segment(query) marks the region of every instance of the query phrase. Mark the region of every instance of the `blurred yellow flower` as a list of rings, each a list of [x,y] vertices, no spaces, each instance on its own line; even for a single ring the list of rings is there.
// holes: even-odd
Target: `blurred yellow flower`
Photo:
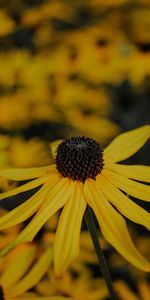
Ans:
[[[52,260],[52,252],[51,248],[41,255],[37,261],[37,250],[35,245],[31,244],[24,244],[19,246],[7,255],[0,264],[0,295],[2,300],[9,299],[9,300],[26,299],[30,299],[31,296],[33,300],[34,299],[43,299],[47,300],[49,299],[53,300],[53,298],[45,298],[39,297],[36,293],[28,291],[36,285],[38,281],[42,278],[49,268],[51,264]]]
[[[56,80],[56,93],[54,97],[55,104],[59,107],[63,109],[74,108],[80,108],[84,110],[96,111],[98,110],[102,116],[104,113],[105,115],[109,112],[111,107],[111,103],[109,98],[106,92],[101,88],[90,87],[87,85],[74,80],[70,81],[65,78],[57,77]]]
[[[129,65],[128,72],[128,77],[133,86],[139,87],[137,86],[142,86],[144,80],[150,76],[150,53],[146,54],[144,53],[140,53],[137,51],[135,51],[134,55],[130,57],[129,61],[128,62],[128,67]]]
[[[149,298],[150,293],[149,278],[149,274],[145,273],[138,269],[135,269],[132,265],[128,266],[126,264],[122,257],[118,256],[118,254],[114,252],[109,257],[109,261],[111,268],[122,270],[128,275],[126,276],[122,276],[121,274],[122,279],[120,278],[115,280],[114,283],[114,287],[119,297],[119,299],[124,300],[129,300],[127,299],[136,300],[148,300]],[[140,251],[146,258],[150,260],[150,240],[148,235],[142,233],[142,236],[137,230],[137,232],[130,226],[132,236],[134,236],[134,240],[137,246]],[[135,286],[132,290],[132,280],[134,280],[134,284]]]
[[[48,2],[47,2],[40,5],[39,7],[27,9],[22,17],[21,22],[23,26],[34,26],[38,25],[43,22],[45,23],[49,21],[50,18],[58,18],[65,19],[72,15],[74,11],[73,6],[68,3],[65,3],[65,1],[59,1],[55,0]]]
[[[50,151],[47,143],[37,138],[28,139],[28,140],[20,136],[11,137],[7,135],[0,135],[0,152],[1,156],[0,163],[0,169],[15,167],[15,168],[22,167],[28,168],[29,167],[36,167],[45,165],[51,163]]]
[[[2,37],[12,32],[15,27],[15,23],[7,14],[4,10],[0,9],[0,37]]]
[[[69,59],[69,49],[60,47],[54,53],[43,56],[40,54],[33,57],[25,51],[21,52],[19,51],[10,53],[6,56],[5,54],[0,55],[0,61],[2,61],[2,70],[4,70],[0,76],[0,82],[7,91],[1,96],[0,107],[0,127],[13,130],[19,128],[25,128],[36,122],[58,122],[69,125],[77,130],[78,134],[89,135],[97,139],[106,144],[108,140],[117,134],[119,129],[113,122],[107,119],[111,111],[112,106],[108,95],[104,89],[88,85],[88,83],[84,83],[77,80],[69,80],[68,76],[73,68]],[[87,123],[91,122],[92,125],[88,130]],[[11,70],[5,74],[7,68]],[[13,91],[14,86],[18,87]],[[99,129],[103,127],[103,131]],[[3,62],[6,61],[6,66]]]
[[[131,19],[131,27],[130,29],[132,34],[132,38],[135,43],[140,44],[145,43],[149,44],[150,42],[150,9],[145,8],[141,9],[142,8],[138,8],[131,11],[131,13],[129,15]]]
[[[91,273],[89,277],[89,271],[85,267],[85,271],[77,273],[75,277],[71,271],[65,272],[62,278],[56,278],[55,274],[51,268],[48,272],[48,276],[42,280],[37,284],[36,289],[40,294],[45,296],[64,295],[68,297],[71,297],[71,299],[78,300],[84,299],[89,300],[100,300],[105,299],[108,295],[108,293],[104,283],[103,279],[100,279],[92,278]]]
[[[76,135],[81,135],[90,136],[94,138],[102,143],[107,144],[107,142],[119,132],[119,127],[116,125],[111,121],[103,117],[99,117],[99,116],[95,114],[91,114],[87,115],[81,112],[81,111],[74,108],[74,109],[67,110],[66,114],[64,111],[64,115],[65,113],[67,118],[72,127],[76,129]]]
[[[21,127],[19,128],[26,127],[30,122],[30,108],[27,101],[21,101],[19,93],[18,95],[16,94],[17,95],[9,96],[11,95],[1,97],[0,106],[0,126],[3,128],[11,129]]]
[[[24,139],[20,136],[10,137],[7,135],[0,135],[0,169],[13,168],[11,167],[18,168],[38,167],[43,166],[52,163],[53,159],[50,153],[49,145],[37,138],[28,139],[28,140]],[[1,177],[0,180],[0,188],[3,190],[7,190],[13,187],[14,187],[15,183],[6,179]]]
[[[8,168],[21,168],[38,167],[43,166],[49,164],[53,162],[53,159],[51,155],[50,156],[50,151],[48,145],[44,142],[37,138],[33,138],[28,140],[24,139],[20,136],[10,137],[7,135],[0,135],[0,170]],[[7,180],[8,179],[0,177],[0,186],[1,190],[5,191],[15,186],[15,182]]]
[[[48,145],[44,142],[37,138],[33,138],[28,140],[26,140],[20,137],[15,137],[11,139],[9,154],[10,160],[10,166],[17,168],[39,167],[42,166],[50,164],[52,160],[51,161],[50,153]]]
[[[119,280],[113,285],[115,285],[115,289],[118,295],[120,300],[149,300],[150,291],[150,287],[148,283],[144,280],[141,280],[138,284],[137,289],[137,293],[133,291],[127,283],[123,281]]]

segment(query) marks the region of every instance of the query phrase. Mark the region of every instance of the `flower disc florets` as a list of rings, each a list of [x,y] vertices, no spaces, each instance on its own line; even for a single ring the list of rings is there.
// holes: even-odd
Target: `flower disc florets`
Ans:
[[[72,179],[73,180],[78,180],[84,183],[86,179],[90,178],[95,179],[98,174],[102,172],[103,166],[103,152],[101,147],[95,140],[91,138],[81,137],[73,137],[69,139],[67,139],[64,141],[58,146],[56,160],[56,165],[58,170],[64,177],[68,177]]]

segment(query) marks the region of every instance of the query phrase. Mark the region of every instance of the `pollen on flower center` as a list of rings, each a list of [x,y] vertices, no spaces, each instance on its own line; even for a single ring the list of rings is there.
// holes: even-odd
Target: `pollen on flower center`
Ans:
[[[103,152],[101,147],[95,140],[91,138],[81,137],[73,137],[69,139],[67,139],[64,141],[58,146],[56,158],[56,165],[58,170],[64,177],[68,177],[74,180],[78,180],[84,183],[86,179],[90,178],[95,179],[98,174],[102,172],[103,166]]]
[[[4,300],[4,293],[1,285],[0,287],[0,300]]]

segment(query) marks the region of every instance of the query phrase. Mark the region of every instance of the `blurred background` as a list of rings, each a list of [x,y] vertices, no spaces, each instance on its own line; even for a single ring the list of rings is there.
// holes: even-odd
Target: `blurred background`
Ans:
[[[75,1],[63,0],[14,0],[8,1],[0,0],[0,168],[21,167],[33,167],[47,165],[52,162],[50,143],[55,140],[80,135],[88,136],[96,139],[104,148],[117,134],[149,123],[150,117],[150,0],[79,0]],[[121,294],[130,289],[135,298],[131,298],[131,294],[126,298],[120,299],[148,300],[149,296],[145,287],[140,297],[138,285],[141,277],[147,287],[149,285],[148,276],[136,271],[107,246],[105,251],[110,261],[113,279],[120,278]],[[149,233],[141,227],[129,224],[137,244],[150,260],[148,248],[150,244],[147,237]],[[132,163],[149,164],[149,147],[147,145],[132,158],[128,162]],[[4,192],[16,184],[1,178],[0,183],[0,190]],[[7,200],[4,206],[10,209],[19,204],[19,200],[15,198],[15,202]],[[143,207],[149,210],[150,208],[142,203]]]

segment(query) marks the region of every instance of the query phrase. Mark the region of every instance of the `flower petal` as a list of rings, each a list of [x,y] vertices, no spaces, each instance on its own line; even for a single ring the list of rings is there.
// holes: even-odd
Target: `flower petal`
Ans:
[[[150,201],[150,187],[147,185],[145,185],[127,178],[121,175],[115,173],[111,171],[103,169],[102,174],[105,177],[115,186],[127,193],[134,197],[141,200]]]
[[[59,144],[63,142],[63,140],[59,140],[59,139],[55,141],[50,143],[50,145],[51,153],[54,159],[56,158],[57,150],[57,149],[59,145]]]
[[[79,182],[73,182],[73,185],[71,198],[65,206],[61,214],[59,221],[55,238],[54,247],[54,264],[55,270],[57,274],[58,275],[62,274],[66,269],[70,263],[79,253],[79,244],[81,225],[83,216],[85,211],[86,205],[85,201],[83,197],[83,193],[82,188],[83,184]]]
[[[32,241],[35,236],[42,227],[55,212],[59,210],[69,199],[71,191],[71,187],[70,180],[66,178],[64,178],[60,180],[59,181],[47,195],[47,196],[42,206],[35,216],[33,218],[31,221],[19,235],[7,246],[0,251],[0,255],[2,256],[6,255],[9,251],[17,245],[24,242],[28,242]]]
[[[29,168],[18,168],[20,169],[15,168],[11,169],[4,169],[0,171],[0,176],[4,177],[11,180],[20,181],[27,180],[40,177],[44,175],[45,175],[46,172],[53,170],[52,166],[43,166],[45,167]]]
[[[35,245],[33,245],[26,244],[18,247],[18,249],[14,249],[14,253],[11,253],[11,255],[14,255],[13,260],[9,261],[9,258],[8,261],[7,266],[4,270],[1,277],[1,283],[5,290],[6,289],[10,289],[10,287],[16,283],[27,271],[29,267],[30,267],[34,260],[36,252],[36,248]],[[7,256],[6,259],[7,261]]]
[[[126,300],[140,300],[141,298],[140,296],[140,299],[136,292],[133,291],[127,283],[120,279],[120,280],[115,281],[114,286],[117,294],[119,298],[119,299]],[[148,300],[149,300],[149,298],[147,299]],[[146,300],[146,299],[142,299],[145,300]]]
[[[114,209],[101,192],[98,188],[96,183],[91,180],[87,180],[85,184],[85,197],[87,201],[94,211],[101,228],[103,234],[106,240],[127,260],[138,268],[145,271],[150,271],[150,265],[142,255],[138,251],[134,245],[129,234],[125,221],[121,215]]]
[[[53,176],[49,181],[48,185],[44,185],[42,188],[26,201],[22,204],[17,207],[0,218],[0,229],[9,228],[7,227],[13,226],[26,220],[34,214],[39,209],[41,205],[44,200],[44,198],[50,188],[59,180],[58,177]]]
[[[11,297],[18,296],[22,294],[28,290],[29,289],[36,285],[36,284],[43,276],[49,268],[51,264],[52,260],[52,250],[50,247],[39,259],[26,276],[15,285],[11,288]]]
[[[117,188],[109,182],[106,178],[101,175],[97,177],[97,179],[99,183],[99,186],[106,197],[123,215],[128,218],[134,222],[142,225],[150,229],[150,214],[145,210],[141,207],[135,203],[126,196]]]
[[[145,125],[136,129],[121,134],[117,137],[105,148],[104,152],[105,160],[108,162],[118,162],[127,158],[131,156],[135,153],[143,146],[150,136],[150,127],[149,125]]]
[[[0,194],[0,200],[1,200],[8,197],[13,196],[20,193],[33,189],[41,185],[47,181],[48,180],[49,180],[52,175],[53,174],[47,174],[37,179],[35,179],[18,187],[8,191]]]
[[[149,166],[137,165],[129,165],[113,164],[109,164],[109,163],[104,167],[107,169],[118,173],[126,177],[140,181],[146,182],[150,182],[150,168]]]

